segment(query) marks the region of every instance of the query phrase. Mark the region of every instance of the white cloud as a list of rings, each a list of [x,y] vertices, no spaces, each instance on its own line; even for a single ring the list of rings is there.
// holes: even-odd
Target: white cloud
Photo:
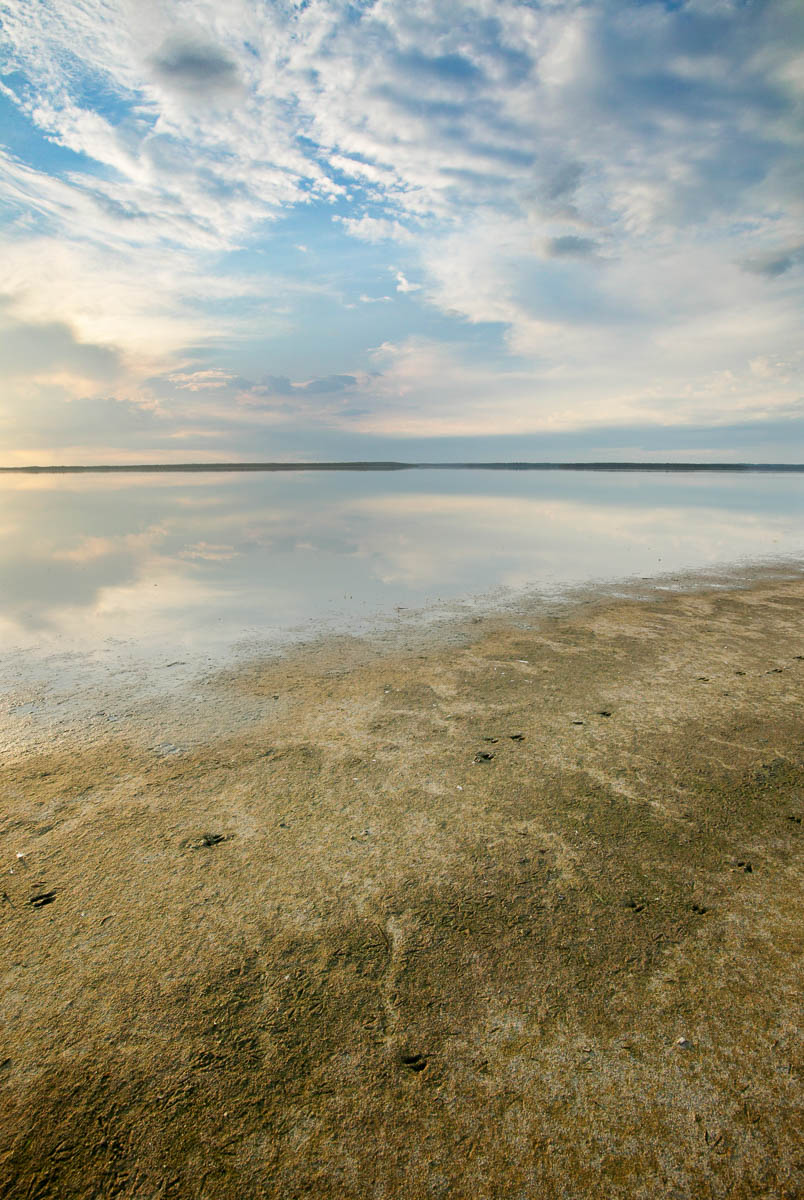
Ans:
[[[359,218],[352,218],[336,216],[335,220],[341,224],[352,236],[371,243],[377,243],[386,241],[405,242],[411,243],[414,239],[412,233],[401,225],[398,221],[372,217],[365,215]]]
[[[319,261],[315,227],[294,233],[308,272],[295,284],[270,272],[235,272],[230,263],[243,249],[271,247],[271,223],[323,200],[333,202],[332,226],[370,248],[394,244],[396,290],[471,326],[499,325],[513,359],[462,373],[449,346],[439,354],[400,334],[377,409],[366,385],[364,428],[482,431],[503,420],[513,428],[574,427],[603,420],[721,420],[726,412],[787,412],[796,394],[795,314],[800,310],[802,179],[801,19],[794,3],[776,0],[757,6],[701,0],[676,8],[603,0],[532,5],[510,0],[378,0],[356,8],[343,0],[267,5],[251,0],[158,4],[153,0],[4,0],[0,43],[10,69],[4,91],[49,141],[78,156],[54,168],[0,154],[0,199],[10,214],[1,248],[0,285],[19,321],[67,323],[80,343],[117,347],[134,395],[137,375],[172,374],[179,391],[223,391],[213,371],[197,384],[186,348],[263,340],[283,331],[283,317],[266,302],[296,288],[339,288],[312,278],[311,261]],[[785,379],[751,371],[750,362],[787,362]],[[426,370],[446,370],[452,394],[435,373],[413,385],[405,372]],[[353,368],[339,362],[314,366],[324,376]],[[247,299],[266,301],[255,316],[237,307]],[[364,278],[347,294],[371,301]]]
[[[218,390],[226,387],[237,378],[231,373],[217,367],[205,370],[189,372],[177,372],[168,376],[168,380],[180,389],[195,392],[201,391]]]
[[[467,361],[465,350],[420,338],[380,345],[373,356],[379,372],[360,383],[375,401],[361,416],[348,418],[348,425],[365,433],[412,437],[475,436],[569,432],[598,428],[660,426],[670,429],[692,424],[723,426],[736,422],[802,416],[804,408],[796,381],[804,356],[792,347],[789,361],[759,366],[743,352],[732,351],[728,368],[712,372],[705,357],[691,366],[679,356],[677,344],[671,340],[662,353],[658,370],[653,352],[635,356],[630,334],[622,334],[609,345],[599,336],[585,354],[580,336],[570,349],[572,354],[512,368]],[[739,343],[739,330],[728,331],[735,347]],[[331,409],[330,421],[343,425],[338,413]]]
[[[421,290],[421,285],[408,280],[402,271],[392,271],[396,281],[396,291],[402,293],[411,293]]]

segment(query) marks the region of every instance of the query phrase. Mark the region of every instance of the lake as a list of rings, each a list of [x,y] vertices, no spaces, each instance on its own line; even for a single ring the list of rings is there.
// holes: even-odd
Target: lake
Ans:
[[[363,632],[541,597],[554,600],[581,589],[616,589],[650,580],[658,587],[688,586],[701,579],[733,578],[759,566],[799,571],[804,560],[804,474],[759,474],[450,470],[406,471],[152,474],[10,475],[0,476],[0,634],[5,682],[45,673],[52,683],[72,672],[177,663],[189,671],[331,632]]]

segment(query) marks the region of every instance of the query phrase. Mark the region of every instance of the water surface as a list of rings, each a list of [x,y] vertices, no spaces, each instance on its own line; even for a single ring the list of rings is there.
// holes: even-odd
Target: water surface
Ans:
[[[19,680],[44,662],[54,679],[79,663],[219,663],[236,654],[259,652],[328,631],[368,630],[379,624],[497,603],[519,596],[555,596],[580,587],[602,588],[658,575],[666,587],[681,573],[722,571],[778,564],[798,570],[804,561],[804,475],[459,471],[435,470],[406,472],[298,472],[277,474],[7,475],[0,477],[0,632],[3,664]]]

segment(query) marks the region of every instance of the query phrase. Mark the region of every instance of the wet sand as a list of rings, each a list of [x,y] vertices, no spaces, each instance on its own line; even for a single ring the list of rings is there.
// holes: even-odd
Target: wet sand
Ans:
[[[553,1197],[795,1197],[801,1190],[799,1049],[804,741],[804,581],[764,581],[740,590],[590,603],[556,618],[492,616],[409,649],[341,639],[206,679],[194,702],[146,705],[127,721],[79,730],[38,749],[3,755],[1,789],[0,1198],[270,1198],[548,1200]]]

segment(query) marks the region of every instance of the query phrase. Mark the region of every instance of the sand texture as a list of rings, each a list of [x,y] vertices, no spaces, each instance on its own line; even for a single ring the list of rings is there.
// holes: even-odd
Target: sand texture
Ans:
[[[589,604],[555,619],[485,617],[460,636],[389,650],[345,639],[209,678],[185,702],[24,753],[6,752],[0,774],[0,1018],[0,1196],[3,1200],[280,1198],[514,1200],[599,1197],[797,1197],[802,1190],[801,1095],[798,1081],[804,760],[804,582],[765,581],[741,590]],[[216,722],[215,713],[242,712],[249,718]]]

